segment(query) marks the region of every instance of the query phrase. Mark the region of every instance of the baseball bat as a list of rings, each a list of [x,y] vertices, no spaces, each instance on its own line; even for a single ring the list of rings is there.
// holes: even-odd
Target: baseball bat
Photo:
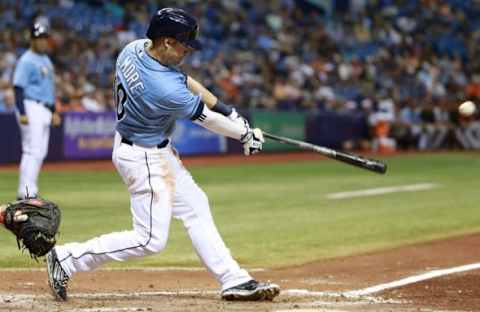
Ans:
[[[372,159],[364,158],[364,157],[348,153],[338,151],[326,147],[320,146],[305,142],[285,137],[279,136],[263,131],[263,135],[267,138],[280,142],[280,143],[293,145],[305,150],[313,151],[321,154],[332,159],[346,163],[357,167],[377,173],[381,174],[385,174],[387,169],[387,165],[381,161]]]

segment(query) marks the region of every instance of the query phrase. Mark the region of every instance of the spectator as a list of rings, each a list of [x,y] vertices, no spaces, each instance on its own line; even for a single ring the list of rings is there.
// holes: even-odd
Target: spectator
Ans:
[[[466,117],[456,113],[457,121],[459,125],[455,130],[455,136],[460,144],[461,148],[468,150],[473,149],[480,149],[480,114],[477,108],[477,112],[472,116]]]
[[[419,137],[416,110],[424,110],[423,117],[426,124],[419,144],[423,148],[435,148],[446,144],[441,134],[429,141],[433,127],[443,134],[448,124],[444,113],[429,113],[422,103],[433,101],[452,105],[467,97],[480,102],[480,55],[478,23],[466,23],[477,19],[480,9],[480,1],[345,1],[343,6],[325,5],[300,5],[304,2],[291,0],[256,2],[249,0],[213,0],[209,1],[182,2],[186,9],[195,13],[202,21],[201,37],[205,49],[183,64],[210,88],[238,107],[292,110],[344,110],[349,106],[360,107],[362,99],[369,98],[374,102],[382,102],[377,94],[390,93],[396,115],[391,134],[401,139],[400,147],[409,146]],[[155,0],[131,1],[97,1],[55,0],[38,3],[32,0],[23,0],[20,11],[16,0],[4,0],[0,6],[0,80],[10,81],[12,69],[17,56],[27,47],[26,28],[32,17],[41,13],[50,20],[53,32],[50,44],[57,47],[52,57],[58,72],[58,97],[60,110],[113,110],[111,96],[112,74],[119,49],[124,43],[145,35],[143,26],[160,2]],[[174,1],[162,1],[163,5],[179,5]],[[208,69],[198,65],[209,62]]]
[[[95,90],[95,89],[90,92],[88,92],[82,97],[81,102],[82,106],[84,107],[86,111],[95,112],[102,112],[106,110],[105,101],[105,99],[103,95],[102,90],[98,89]]]

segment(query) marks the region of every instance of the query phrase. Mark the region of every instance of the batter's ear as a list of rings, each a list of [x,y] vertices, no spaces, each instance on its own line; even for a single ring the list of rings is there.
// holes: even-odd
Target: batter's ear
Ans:
[[[165,37],[164,40],[164,45],[168,48],[169,48],[173,47],[175,43],[175,39],[167,37]]]
[[[155,48],[162,47],[162,48],[166,47],[166,42],[168,38],[166,37],[160,37],[152,40],[152,44],[153,48]]]

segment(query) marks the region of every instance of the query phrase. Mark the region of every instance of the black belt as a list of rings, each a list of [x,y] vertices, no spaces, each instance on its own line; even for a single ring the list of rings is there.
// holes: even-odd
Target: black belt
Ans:
[[[55,109],[54,104],[51,105],[50,103],[37,100],[30,99],[26,99],[32,101],[33,101],[39,104],[44,106],[48,109],[53,113]]]
[[[169,142],[169,139],[165,139],[165,140],[160,143],[161,144],[156,145],[157,148],[163,148],[167,146]],[[128,145],[133,146],[133,142],[125,138],[121,138],[121,143],[124,143]]]

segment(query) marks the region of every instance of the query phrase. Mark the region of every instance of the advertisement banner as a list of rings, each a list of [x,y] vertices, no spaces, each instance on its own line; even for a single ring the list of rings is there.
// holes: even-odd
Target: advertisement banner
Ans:
[[[251,115],[252,125],[270,133],[299,140],[305,140],[305,114],[300,112],[255,112]],[[298,150],[298,148],[290,145],[281,144],[281,143],[267,139],[262,148],[266,151],[277,151]]]
[[[0,164],[2,163],[19,162],[21,158],[21,138],[18,124],[14,114],[12,113],[0,113],[0,133],[3,135],[0,135]]]
[[[97,113],[81,112],[69,112],[64,114],[64,153],[65,159],[89,159],[110,158],[112,152],[115,129],[116,117],[114,112]]]
[[[115,113],[111,112],[105,113],[79,113],[74,112],[65,114],[64,119],[64,155],[66,159],[89,159],[110,158],[112,150],[116,118]],[[183,155],[226,153],[226,139],[207,130],[187,120],[180,120],[172,137],[172,143],[179,151]]]
[[[227,141],[225,137],[216,134],[206,129],[187,120],[178,120],[175,131],[172,137],[172,145],[183,155],[212,154],[225,153],[227,149]]]
[[[342,149],[344,141],[350,141],[354,144],[360,140],[368,138],[368,127],[365,115],[361,113],[353,114],[343,114],[332,112],[323,112],[310,117],[307,123],[307,140],[311,143],[337,149]]]

